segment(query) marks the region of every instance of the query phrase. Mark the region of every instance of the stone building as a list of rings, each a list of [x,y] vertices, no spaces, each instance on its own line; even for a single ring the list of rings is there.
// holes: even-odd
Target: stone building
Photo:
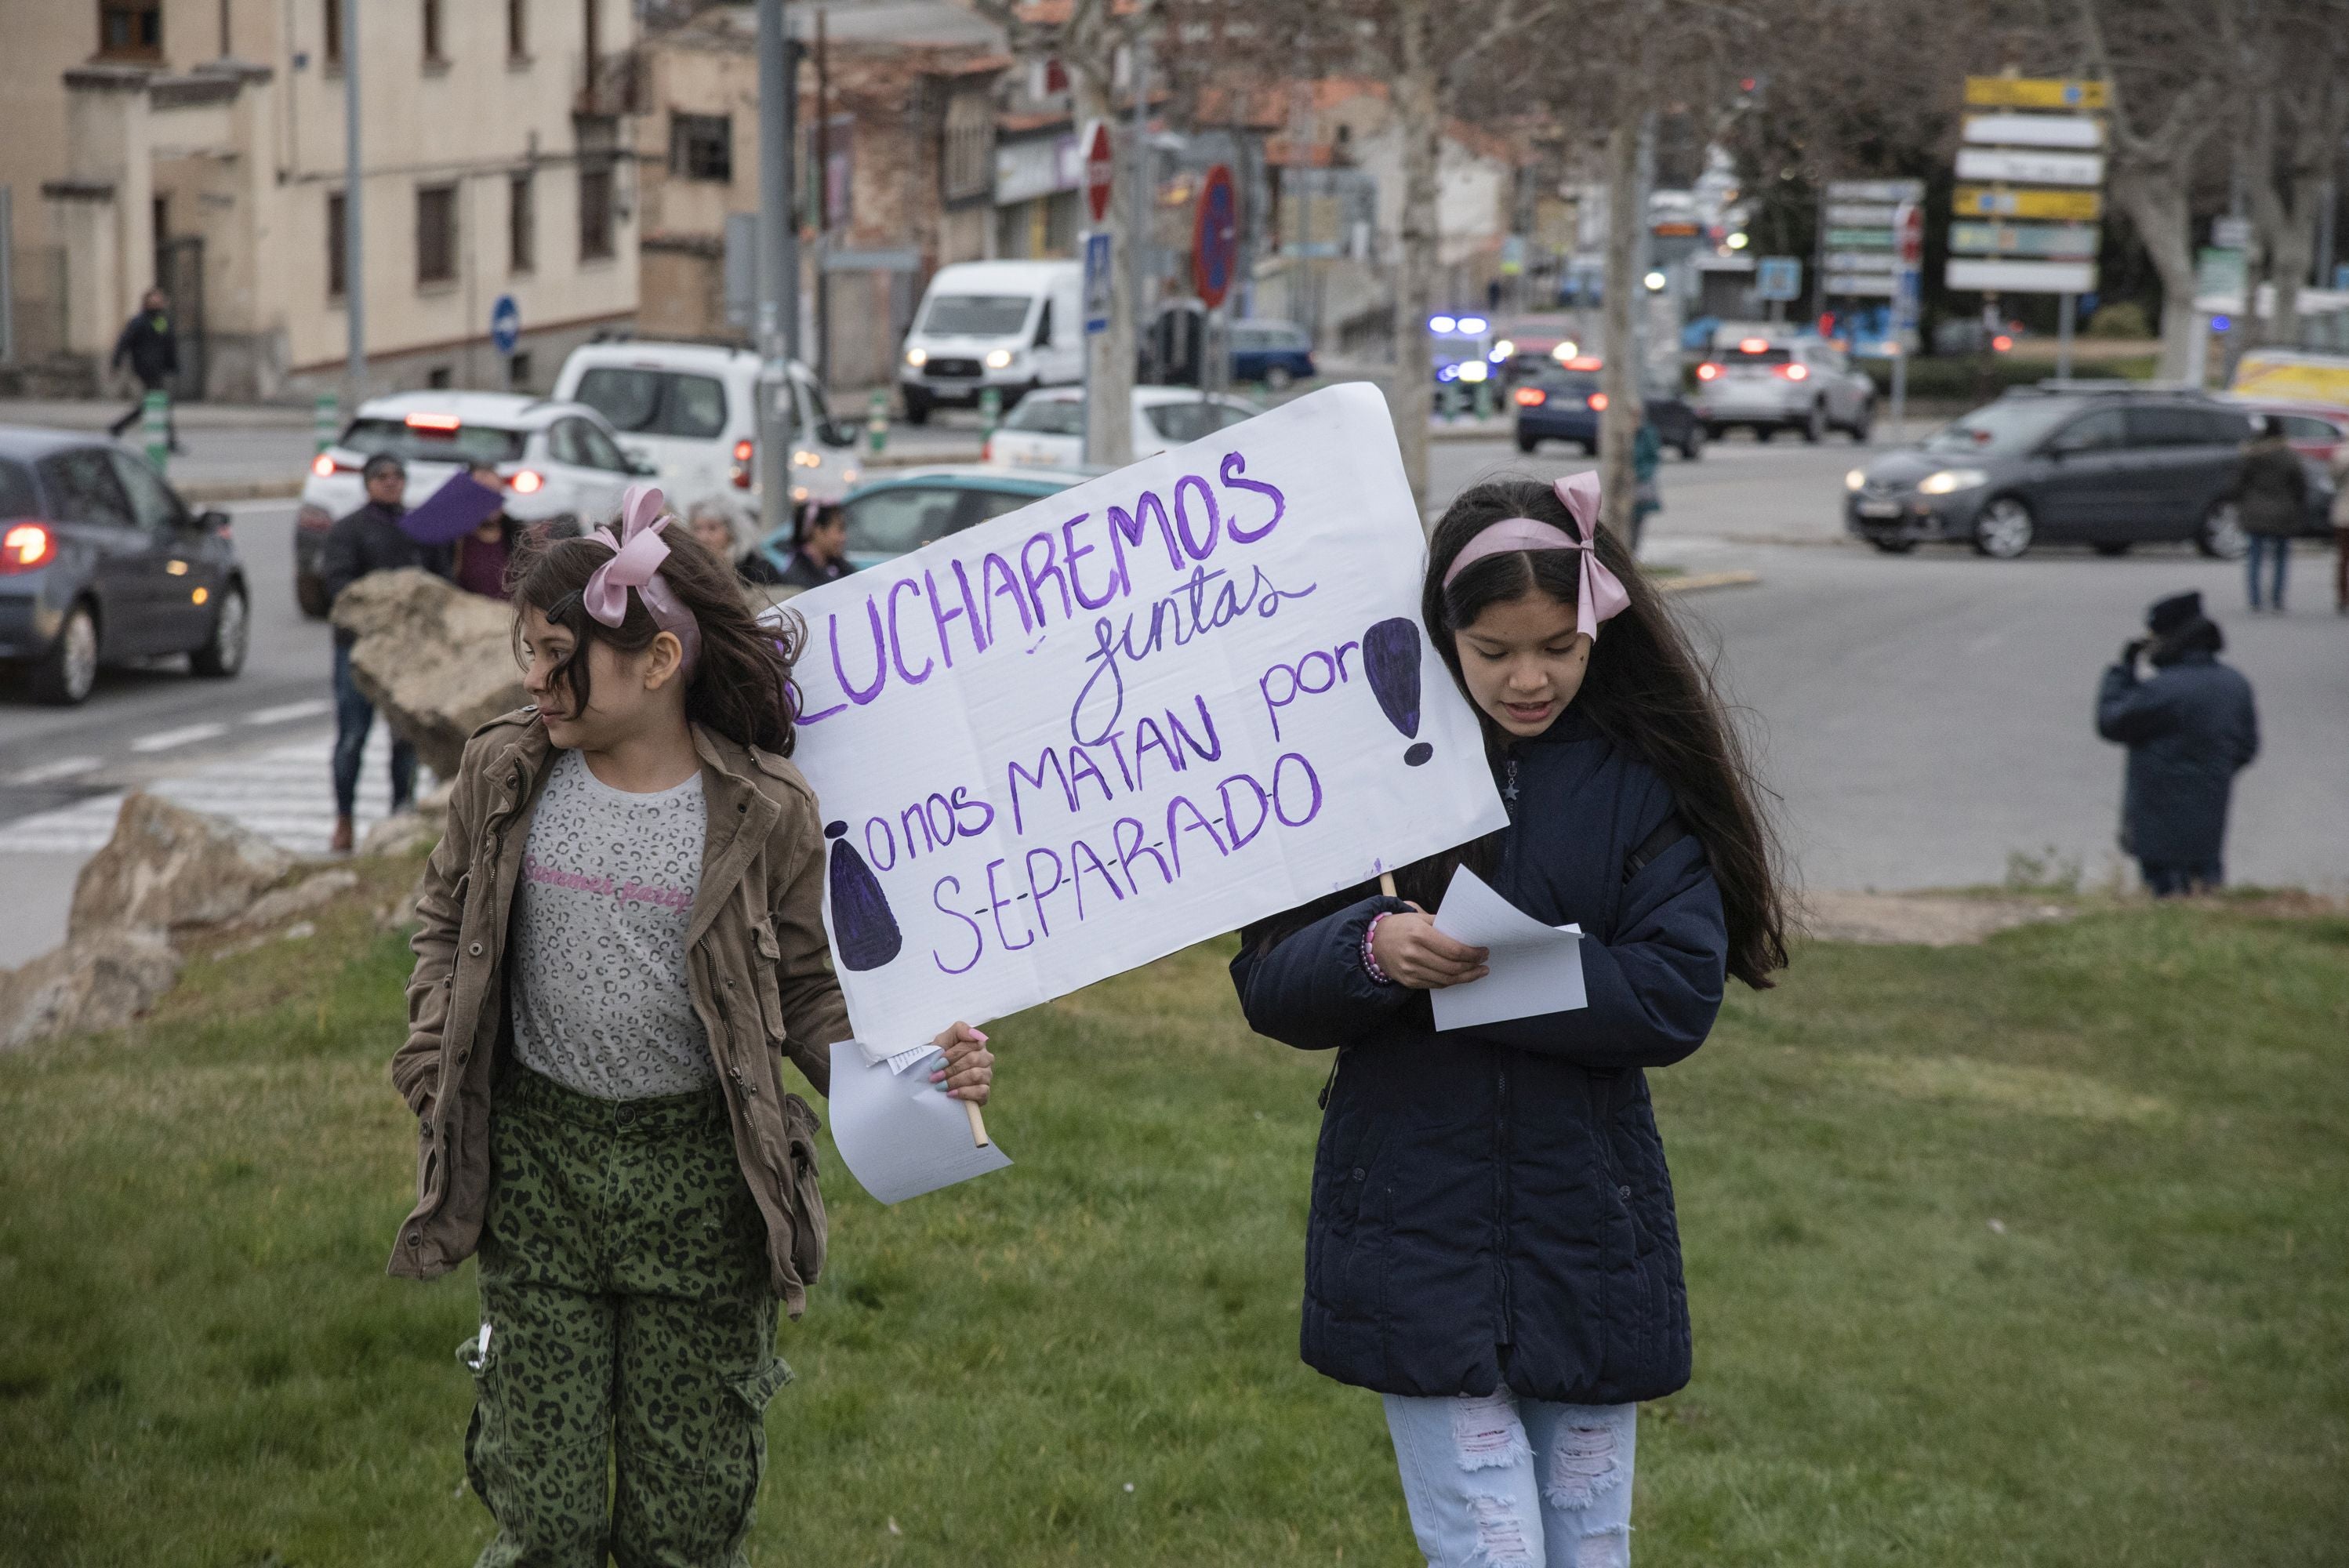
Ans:
[[[362,0],[0,0],[9,47],[0,53],[0,98],[10,108],[10,133],[0,140],[0,189],[6,191],[8,356],[0,381],[55,390],[97,390],[115,335],[151,282],[171,292],[182,340],[181,396],[264,400],[340,385],[347,332],[341,228],[347,210],[342,6]],[[492,304],[510,294],[519,304],[523,334],[512,368],[518,385],[543,387],[572,345],[633,323],[637,306],[636,192],[627,119],[635,106],[633,0],[364,0],[359,39],[363,162],[360,208],[369,390],[431,385],[497,387],[506,372],[487,339]]]

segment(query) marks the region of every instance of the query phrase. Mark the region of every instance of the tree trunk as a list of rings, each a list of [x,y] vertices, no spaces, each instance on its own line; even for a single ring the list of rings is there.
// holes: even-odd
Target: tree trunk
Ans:
[[[1423,508],[1429,498],[1429,431],[1433,407],[1432,369],[1427,334],[1440,252],[1438,198],[1442,111],[1433,36],[1434,0],[1393,0],[1399,69],[1392,85],[1392,98],[1401,139],[1403,183],[1393,312],[1395,366],[1390,402],[1404,467],[1415,498]]]
[[[1130,127],[1114,115],[1111,94],[1114,46],[1106,28],[1108,0],[1094,0],[1071,16],[1063,64],[1070,71],[1074,115],[1080,133],[1095,119],[1110,121],[1117,170],[1104,223],[1096,226],[1109,233],[1112,255],[1107,330],[1085,338],[1090,367],[1085,413],[1091,462],[1110,468],[1133,462],[1132,408],[1136,343],[1127,247],[1137,241],[1131,232],[1132,181],[1144,177],[1146,150],[1135,147]]]
[[[1646,213],[1640,211],[1639,170],[1641,126],[1646,111],[1639,94],[1620,93],[1620,108],[1604,145],[1609,230],[1604,285],[1604,329],[1601,386],[1608,402],[1600,418],[1602,522],[1628,545],[1631,539],[1636,503],[1633,446],[1643,408],[1634,325],[1641,281],[1636,274]]]
[[[2158,378],[2168,381],[2183,380],[2188,374],[2196,334],[2202,327],[2194,308],[2195,273],[2188,191],[2180,172],[2163,164],[2115,169],[2111,181],[2115,202],[2129,214],[2163,286]]]

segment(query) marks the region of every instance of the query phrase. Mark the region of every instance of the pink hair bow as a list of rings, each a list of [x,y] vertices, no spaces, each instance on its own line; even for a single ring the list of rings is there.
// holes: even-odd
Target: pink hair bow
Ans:
[[[1447,588],[1466,566],[1492,555],[1522,551],[1570,550],[1581,552],[1577,608],[1577,628],[1596,639],[1600,624],[1629,607],[1630,594],[1613,571],[1599,560],[1595,545],[1601,508],[1601,489],[1597,472],[1587,471],[1556,480],[1555,491],[1583,535],[1580,539],[1540,520],[1520,517],[1499,520],[1481,531],[1457,553],[1443,579]]]
[[[608,529],[594,530],[585,537],[613,551],[613,558],[596,569],[580,593],[584,610],[602,625],[617,628],[626,617],[628,590],[635,590],[657,624],[675,635],[681,647],[681,673],[690,676],[698,656],[699,638],[697,620],[670,590],[659,572],[670,551],[660,532],[666,499],[658,487],[633,483],[624,494],[618,539]]]

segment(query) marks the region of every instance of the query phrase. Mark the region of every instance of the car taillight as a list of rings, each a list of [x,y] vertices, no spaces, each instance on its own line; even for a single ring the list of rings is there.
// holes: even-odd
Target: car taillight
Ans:
[[[542,489],[544,483],[544,478],[534,470],[523,469],[515,472],[509,480],[512,489],[516,494],[528,495],[535,493]]]
[[[732,454],[734,461],[739,464],[750,464],[755,453],[754,442],[746,438],[738,440],[734,446]]]
[[[1718,378],[1723,374],[1723,367],[1718,364],[1708,362],[1699,365],[1696,368],[1695,375],[1700,381],[1709,382]]]
[[[982,464],[993,462],[993,436],[989,435],[982,443],[981,460]]]
[[[37,523],[22,522],[8,526],[4,533],[0,533],[0,573],[13,573],[31,570],[46,564],[55,554],[55,537],[48,529]]]
[[[1603,412],[1609,406],[1609,397],[1601,391],[1588,395],[1586,405],[1593,411]]]
[[[1806,366],[1796,363],[1790,363],[1778,367],[1778,375],[1791,381],[1800,381],[1806,379],[1809,373]]]
[[[1542,406],[1547,400],[1547,391],[1537,387],[1521,387],[1515,390],[1514,398],[1518,406],[1527,407]]]
[[[737,440],[732,449],[731,482],[735,488],[747,490],[753,486],[755,446],[752,440],[745,438]]]
[[[2003,353],[2010,351],[2014,344],[2013,338],[2007,335],[2002,334],[1994,336],[1992,341],[1992,346],[1995,352]]]
[[[336,465],[330,455],[321,452],[311,465],[313,473],[318,477],[325,478],[331,477],[336,470]]]

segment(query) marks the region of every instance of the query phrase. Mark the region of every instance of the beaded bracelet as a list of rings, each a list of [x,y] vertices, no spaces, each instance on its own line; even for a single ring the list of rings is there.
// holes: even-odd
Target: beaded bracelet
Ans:
[[[1394,912],[1387,911],[1374,915],[1366,928],[1361,949],[1361,960],[1365,972],[1376,984],[1386,985],[1394,983],[1380,965],[1374,955],[1373,942],[1380,923]]]

